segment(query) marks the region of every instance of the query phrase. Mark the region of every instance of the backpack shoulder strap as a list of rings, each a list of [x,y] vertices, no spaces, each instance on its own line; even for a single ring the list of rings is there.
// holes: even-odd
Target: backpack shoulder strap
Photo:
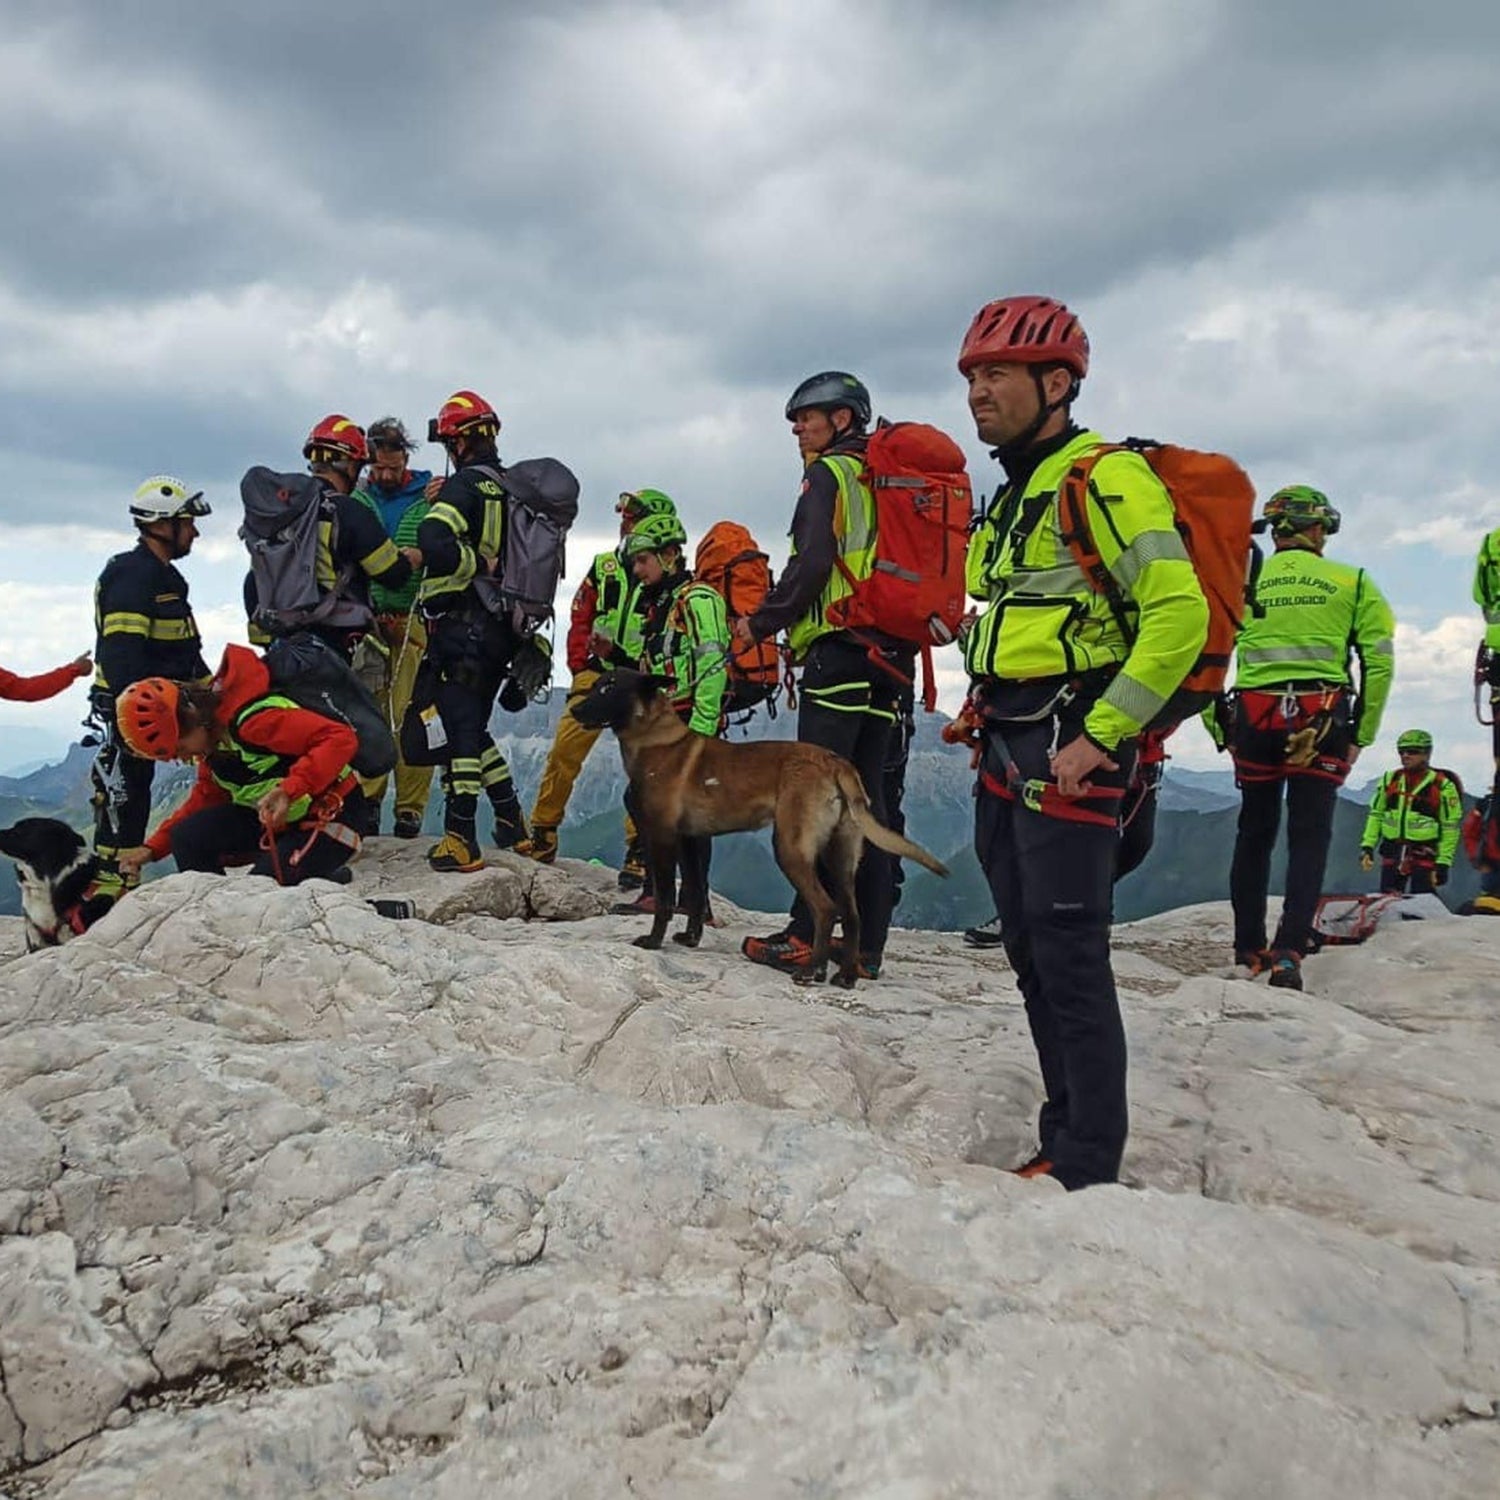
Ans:
[[[1093,473],[1098,461],[1112,453],[1131,450],[1120,444],[1102,444],[1076,459],[1061,480],[1058,489],[1058,503],[1061,537],[1092,588],[1105,597],[1126,639],[1133,639],[1134,631],[1125,594],[1103,561],[1088,518],[1087,499],[1093,484]]]

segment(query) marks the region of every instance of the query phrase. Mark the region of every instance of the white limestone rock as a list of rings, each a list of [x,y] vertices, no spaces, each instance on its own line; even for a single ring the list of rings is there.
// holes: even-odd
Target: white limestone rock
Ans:
[[[1135,1129],[1123,1187],[1072,1195],[995,1170],[1028,1155],[1038,1087],[1023,1013],[1003,957],[964,950],[955,935],[895,933],[884,978],[852,993],[801,988],[740,958],[739,938],[767,921],[727,907],[699,950],[632,948],[641,920],[597,914],[612,896],[610,871],[497,859],[493,877],[432,877],[415,847],[376,840],[353,888],[188,876],[155,881],[68,948],[13,961],[0,996],[0,1193],[0,1467],[58,1500],[79,1500],[236,1495],[655,1496],[1334,1495],[1470,1500],[1500,1473],[1500,1192],[1495,1184],[1500,1036],[1487,985],[1500,957],[1500,924],[1415,925],[1310,961],[1303,996],[1226,978],[1226,914],[1203,907],[1120,929],[1118,963],[1131,1038]],[[405,889],[428,920],[383,921],[362,897]]]

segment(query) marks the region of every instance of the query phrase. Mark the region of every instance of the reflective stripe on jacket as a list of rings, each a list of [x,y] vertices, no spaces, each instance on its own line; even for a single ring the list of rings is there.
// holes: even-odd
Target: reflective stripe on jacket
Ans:
[[[1128,636],[1105,595],[1093,589],[1062,538],[1056,489],[1073,462],[1103,442],[1098,433],[1083,432],[1039,463],[1019,496],[1003,489],[971,537],[967,557],[967,591],[988,605],[964,642],[965,663],[972,677],[1015,681],[1068,677],[1115,666],[1119,669],[1084,721],[1087,735],[1108,750],[1135,735],[1160,711],[1195,662],[1207,635],[1208,606],[1176,525],[1172,500],[1145,460],[1131,451],[1108,454],[1095,465],[1086,502],[1090,526],[1100,557],[1124,593],[1132,620]]]
[[[850,454],[832,453],[820,455],[813,463],[824,465],[834,476],[838,489],[833,528],[839,558],[855,580],[861,581],[871,576],[875,556],[876,516],[874,496],[865,481],[863,460]],[[842,568],[835,564],[811,610],[792,623],[786,634],[794,659],[801,661],[815,640],[838,629],[826,619],[830,606],[852,593],[851,585]]]
[[[642,670],[670,679],[674,707],[681,711],[691,708],[688,726],[695,733],[713,736],[718,733],[728,677],[727,664],[730,648],[730,636],[724,599],[711,585],[695,583],[687,571],[665,599],[647,605]]]
[[[1257,611],[1247,616],[1237,641],[1235,687],[1257,689],[1307,682],[1352,686],[1351,653],[1360,662],[1358,719],[1354,726],[1356,744],[1366,746],[1375,740],[1394,674],[1394,616],[1380,589],[1365,571],[1301,547],[1282,547],[1263,563],[1256,585]]]
[[[1451,776],[1430,767],[1410,775],[1403,768],[1387,772],[1376,785],[1361,839],[1361,847],[1372,849],[1381,843],[1434,845],[1436,849],[1436,864],[1451,865],[1456,854],[1464,811],[1459,790]]]

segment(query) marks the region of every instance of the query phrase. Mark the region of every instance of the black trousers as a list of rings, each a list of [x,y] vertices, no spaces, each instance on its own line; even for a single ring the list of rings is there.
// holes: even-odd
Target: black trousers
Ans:
[[[1242,782],[1240,814],[1230,876],[1235,932],[1234,945],[1237,953],[1267,949],[1266,911],[1272,854],[1278,836],[1284,794],[1287,816],[1288,866],[1282,915],[1270,948],[1306,953],[1324,877],[1339,783],[1323,776],[1291,776],[1284,780]]]
[[[447,760],[441,775],[445,796],[445,830],[474,840],[478,797],[484,790],[498,813],[513,816],[519,825],[520,809],[508,765],[489,732],[490,717],[517,643],[511,630],[476,606],[462,606],[431,621],[426,656],[438,674],[435,702],[447,739]]]
[[[1045,1095],[1038,1122],[1041,1153],[1053,1163],[1054,1175],[1070,1189],[1117,1180],[1128,1129],[1126,1041],[1110,959],[1109,937],[1119,833],[1117,812],[1133,768],[1134,743],[1123,744],[1113,755],[1120,769],[1090,776],[1101,796],[1064,802],[1057,797],[1048,761],[1056,723],[1057,742],[1064,745],[1081,731],[1083,704],[1056,720],[987,725],[976,806],[975,847],[1001,921],[1005,950],[1015,973],[1038,1057]]]
[[[1496,774],[1495,787],[1500,791],[1500,650],[1492,650],[1489,654],[1486,668],[1487,678],[1490,689],[1490,706],[1492,717],[1492,748]]]
[[[1435,868],[1431,863],[1410,863],[1404,872],[1400,857],[1382,858],[1379,889],[1383,893],[1432,893],[1436,891]]]
[[[255,808],[226,804],[199,810],[172,828],[171,847],[179,870],[222,874],[228,866],[249,864],[254,874],[276,878],[279,861],[282,883],[290,885],[312,878],[325,878],[346,864],[359,847],[357,838],[346,842],[330,832],[316,832],[311,825],[293,825],[276,836],[277,861],[261,845],[263,830]],[[346,798],[340,821],[359,816],[364,798],[357,790]]]
[[[900,711],[901,680],[872,661],[865,646],[836,634],[819,638],[809,650],[803,664],[797,738],[801,742],[822,746],[846,757],[857,769],[875,818],[889,826],[890,818],[885,796],[892,744]],[[860,919],[862,956],[879,962],[887,939],[896,889],[896,859],[867,841],[856,873],[855,897]],[[814,926],[811,912],[799,896],[792,903],[787,931],[810,943]],[[909,678],[913,669],[909,652],[896,653],[891,660]],[[818,875],[828,889],[827,874],[820,861]],[[900,774],[904,788],[904,760]]]
[[[115,874],[118,850],[139,846],[144,842],[151,811],[151,792],[156,762],[132,755],[116,740],[115,744],[103,752],[91,768],[92,798],[95,808],[94,847],[104,873]],[[111,765],[124,783],[125,799],[122,806],[111,808],[104,778]]]
[[[1160,762],[1143,767],[1127,791],[1121,807],[1121,826],[1114,877],[1117,881],[1137,869],[1145,860],[1154,844],[1163,767]]]

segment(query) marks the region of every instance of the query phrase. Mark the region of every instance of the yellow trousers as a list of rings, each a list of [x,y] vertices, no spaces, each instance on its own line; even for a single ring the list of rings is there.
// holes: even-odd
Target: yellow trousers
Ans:
[[[572,716],[571,707],[583,699],[601,675],[597,670],[585,669],[574,675],[563,713],[559,721],[543,772],[530,820],[532,828],[556,828],[561,824],[571,792],[584,763],[603,730],[583,726]],[[627,815],[625,832],[628,844],[636,838],[635,826]]]
[[[389,667],[383,692],[377,693],[377,700],[398,738],[398,758],[394,772],[396,813],[410,812],[422,817],[427,807],[434,768],[430,766],[413,767],[407,764],[399,754],[399,726],[413,693],[416,674],[428,640],[421,615],[413,611],[408,631],[407,616],[380,616],[376,627],[390,652]],[[390,778],[382,776],[361,781],[363,790],[375,808],[379,808]]]

